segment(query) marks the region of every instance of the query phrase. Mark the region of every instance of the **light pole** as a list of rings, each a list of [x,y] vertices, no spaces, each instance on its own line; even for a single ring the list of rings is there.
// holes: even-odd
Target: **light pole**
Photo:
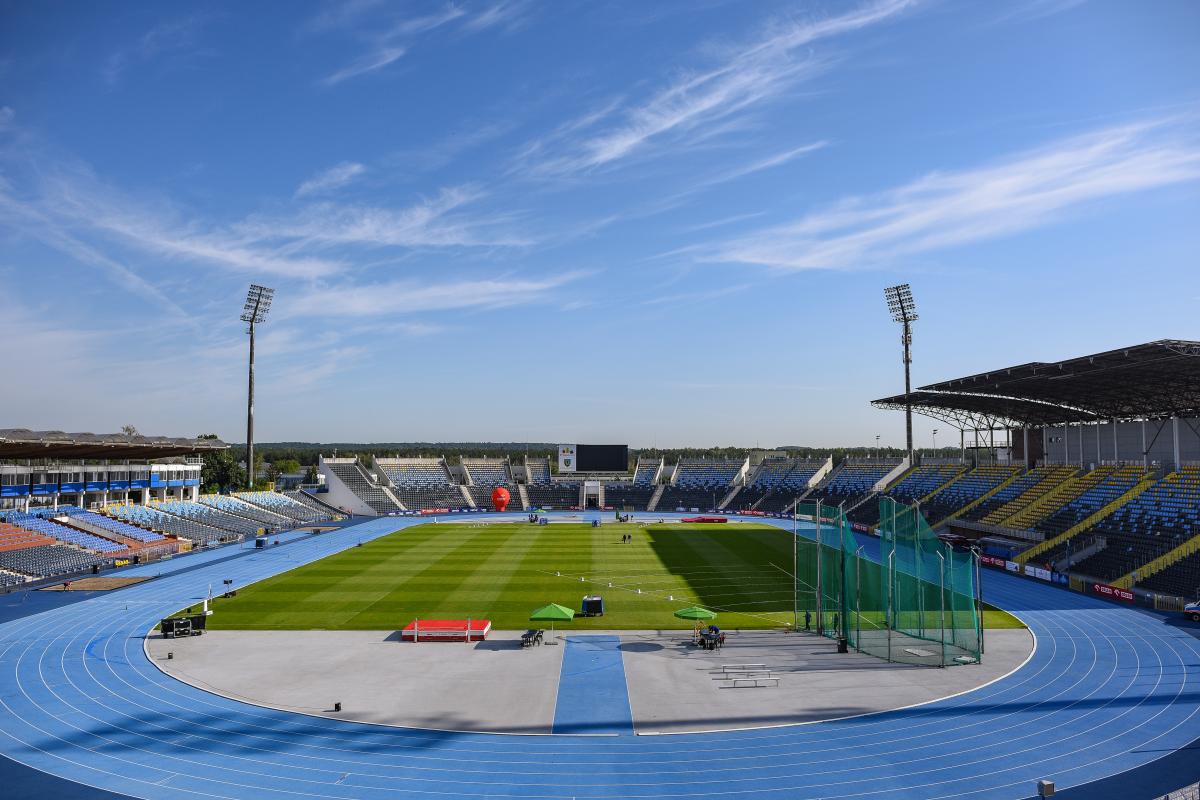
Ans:
[[[252,284],[249,289],[240,319],[247,323],[247,333],[249,337],[248,393],[247,416],[247,490],[253,490],[255,474],[253,426],[254,412],[254,366],[255,344],[255,326],[265,321],[273,300],[274,289]]]
[[[894,321],[902,325],[903,360],[905,375],[906,453],[911,462],[913,454],[911,397],[911,379],[910,375],[912,335],[911,326],[918,318],[915,308],[915,304],[909,283],[885,288],[885,298]]]
[[[933,454],[936,458],[937,454],[936,437],[938,433],[938,429],[932,429],[933,450]]]
[[[875,455],[874,457],[877,461],[879,457],[880,440],[881,436],[876,434],[875,439]]]

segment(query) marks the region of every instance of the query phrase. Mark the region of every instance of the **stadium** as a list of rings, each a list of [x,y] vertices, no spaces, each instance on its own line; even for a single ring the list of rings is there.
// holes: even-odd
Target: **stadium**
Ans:
[[[0,800],[1200,800],[1200,228],[1200,3],[1095,0],[798,0],[557,3],[534,0],[304,0],[282,3],[8,2],[0,5],[0,488]]]
[[[27,768],[12,779],[56,796],[619,797],[730,796],[1028,797],[1054,790],[1062,797],[1162,796],[1195,780],[1197,626],[1184,615],[1200,584],[1200,343],[1169,340],[1059,361],[1001,368],[877,400],[875,406],[927,414],[959,431],[959,456],[813,460],[759,452],[732,459],[631,457],[627,446],[566,444],[551,458],[319,457],[314,481],[295,489],[201,493],[202,458],[228,448],[221,440],[0,430],[3,483],[3,754]]]

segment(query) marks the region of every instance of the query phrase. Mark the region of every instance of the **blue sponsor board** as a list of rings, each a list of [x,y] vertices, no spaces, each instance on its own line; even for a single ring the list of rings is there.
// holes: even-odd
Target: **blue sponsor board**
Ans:
[[[10,485],[0,486],[0,497],[17,497],[29,495],[29,486],[25,484],[19,485]]]
[[[34,495],[47,495],[54,494],[58,489],[58,483],[42,483],[40,484],[33,484],[31,488],[31,493]]]
[[[102,492],[108,489],[109,485],[107,481],[87,481],[85,485],[85,490],[88,492]]]
[[[181,487],[186,485],[185,480],[181,479],[175,479],[167,481],[167,485],[170,487]]]
[[[127,490],[131,487],[131,482],[127,480],[111,480],[108,485],[110,490]]]
[[[84,484],[81,482],[60,483],[60,492],[67,493],[75,493],[83,491]]]
[[[129,488],[134,489],[139,489],[150,488],[150,480],[140,479],[138,480],[133,480],[129,482]],[[115,484],[118,482],[112,482]]]
[[[182,485],[187,486],[199,486],[201,481],[197,478],[192,478],[190,479],[185,479],[182,483]]]

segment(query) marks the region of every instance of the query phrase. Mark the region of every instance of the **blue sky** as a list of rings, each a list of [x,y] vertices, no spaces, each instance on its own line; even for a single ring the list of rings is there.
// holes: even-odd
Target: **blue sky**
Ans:
[[[214,433],[244,441],[245,332],[237,317],[249,282],[277,288],[274,312],[260,332],[256,431],[260,440],[468,440],[619,441],[656,446],[902,443],[901,416],[871,409],[868,401],[902,389],[897,333],[881,298],[884,286],[909,281],[920,305],[913,369],[917,384],[1027,361],[1061,358],[1159,338],[1200,338],[1200,5],[1193,2],[950,2],[410,3],[358,0],[342,3],[0,3],[0,337],[7,350],[2,426],[110,431],[130,422],[153,434]],[[917,444],[927,444],[932,424],[919,423]]]

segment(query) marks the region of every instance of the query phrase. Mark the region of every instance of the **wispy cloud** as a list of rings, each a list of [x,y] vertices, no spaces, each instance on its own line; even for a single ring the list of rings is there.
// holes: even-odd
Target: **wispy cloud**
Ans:
[[[1109,128],[1062,140],[991,165],[954,172],[935,172],[902,187],[878,195],[850,197],[831,207],[807,215],[790,224],[767,228],[711,248],[692,248],[693,253],[709,250],[700,260],[757,264],[788,271],[818,269],[843,270],[883,263],[899,257],[981,241],[1050,224],[1070,210],[1102,198],[1200,179],[1200,141],[1166,121]]]
[[[558,175],[590,170],[608,165],[635,154],[656,141],[708,135],[712,126],[730,124],[731,118],[785,92],[800,81],[818,73],[825,64],[805,49],[810,44],[888,21],[913,4],[908,0],[880,0],[847,13],[818,20],[783,20],[771,24],[762,36],[738,48],[727,50],[714,66],[702,71],[687,72],[642,101],[622,104],[608,113],[591,113],[568,129],[593,131],[579,138],[566,136],[563,130],[526,150],[524,154],[551,152],[528,168],[535,173]]]
[[[1024,2],[1013,2],[1003,5],[1004,11],[995,22],[1031,22],[1071,10],[1084,4],[1087,0],[1024,0]]]
[[[0,132],[4,131],[12,126],[15,116],[15,112],[10,106],[0,106]]]
[[[363,164],[355,162],[344,162],[322,171],[300,184],[295,193],[295,197],[299,198],[311,195],[326,193],[348,185],[364,173],[367,169]]]
[[[137,63],[149,61],[163,54],[187,51],[195,47],[197,35],[201,29],[208,21],[207,17],[200,15],[194,15],[185,18],[167,21],[153,27],[140,37],[136,43],[111,53],[101,72],[105,82],[112,86],[118,82],[126,69]]]
[[[285,253],[337,246],[384,247],[408,248],[525,246],[533,243],[533,238],[514,232],[512,216],[507,214],[467,213],[466,208],[484,197],[482,190],[472,186],[448,187],[435,195],[402,208],[318,203],[288,217],[254,217],[237,226],[237,232],[251,241],[276,244]]]
[[[325,86],[333,86],[346,80],[380,70],[401,58],[406,52],[405,47],[395,46],[384,46],[367,53],[348,65],[323,78],[320,83]]]
[[[502,0],[491,5],[479,13],[469,18],[464,24],[464,28],[470,31],[476,32],[494,28],[500,28],[510,31],[520,27],[528,21],[531,4],[528,0]]]
[[[418,16],[394,15],[394,5],[358,2],[345,9],[320,14],[305,26],[305,32],[327,32],[340,29],[354,28],[365,45],[365,52],[348,65],[323,78],[319,83],[327,87],[380,70],[403,57],[418,36],[454,24],[461,32],[476,33],[495,28],[513,30],[525,22],[529,6],[524,0],[503,1],[473,12],[454,4],[448,4],[429,13]]]
[[[665,295],[642,301],[642,305],[654,306],[673,305],[692,305],[718,299],[745,291],[752,288],[752,284],[746,283],[714,289]]]
[[[528,304],[545,300],[554,290],[584,276],[583,272],[568,272],[559,275],[542,278],[499,278],[432,283],[404,280],[381,283],[320,287],[291,300],[286,313],[290,316],[335,316],[358,317],[391,314],[413,314],[421,312],[497,308]]]

